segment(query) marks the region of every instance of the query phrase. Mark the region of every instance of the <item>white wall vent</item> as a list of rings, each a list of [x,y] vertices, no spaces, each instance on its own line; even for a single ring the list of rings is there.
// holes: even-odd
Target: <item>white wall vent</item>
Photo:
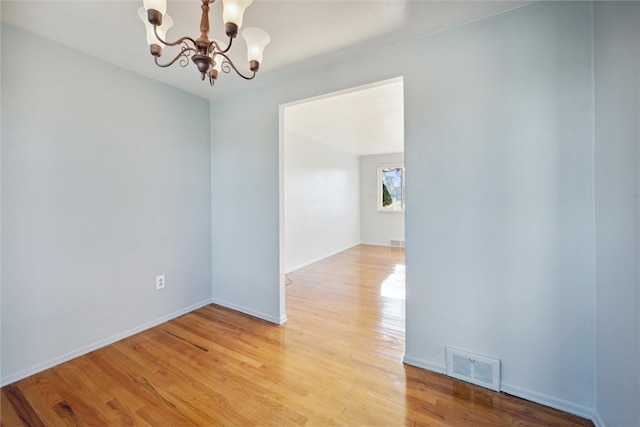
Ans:
[[[405,245],[405,244],[404,240],[390,240],[390,246],[395,247],[404,247]]]
[[[446,359],[447,375],[462,380],[500,392],[500,360],[479,355],[447,346],[446,349]]]

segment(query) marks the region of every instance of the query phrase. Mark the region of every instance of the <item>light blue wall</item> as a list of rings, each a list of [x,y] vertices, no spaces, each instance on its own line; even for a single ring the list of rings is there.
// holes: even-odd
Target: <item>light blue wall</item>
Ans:
[[[444,370],[444,346],[451,345],[502,359],[503,387],[509,392],[589,417],[594,404],[595,341],[594,296],[593,131],[591,4],[543,2],[393,47],[381,58],[377,51],[318,67],[212,103],[213,261],[214,300],[276,322],[284,316],[279,259],[280,250],[279,149],[278,108],[284,103],[403,75],[405,88],[405,166],[413,173],[406,186],[412,207],[406,211],[407,324],[406,361],[438,371]]]
[[[422,73],[405,75],[406,167],[413,172],[406,189],[413,208],[406,211],[407,328],[406,361],[442,372],[445,368],[444,347],[449,345],[501,359],[503,391],[589,417],[594,403],[594,313],[593,114],[591,58],[591,4],[581,2],[569,3],[551,2],[535,4],[425,39],[422,58],[417,51],[407,66]]]
[[[209,101],[153,81],[7,25],[2,25],[2,275],[1,370],[3,384],[20,378],[210,301],[211,293],[211,214]],[[155,292],[155,275],[166,274],[166,290]]]
[[[407,362],[439,371],[444,368],[444,345],[451,345],[501,358],[505,391],[587,416],[595,406],[600,423],[610,426],[639,424],[640,300],[638,263],[640,254],[638,56],[638,3],[593,5],[586,3],[544,2],[396,46],[381,62],[377,51],[326,65],[212,103],[128,72],[11,27],[2,26],[2,146],[1,380],[4,384],[207,302],[211,296],[218,302],[278,323],[286,318],[281,274],[279,106],[288,102],[404,75],[406,165],[413,171],[407,190],[413,204],[406,217],[407,265]],[[167,274],[167,290],[156,293],[152,283],[156,274]]]
[[[620,426],[640,426],[640,172],[640,2],[596,2],[594,6],[595,112],[595,184],[596,206],[597,352],[596,411],[601,424],[611,427]]]
[[[280,297],[280,246],[279,194],[278,103],[273,109],[259,108],[261,98],[252,94],[263,89],[259,88],[251,92],[244,92],[237,96],[219,101],[211,104],[211,150],[213,230],[212,260],[213,300],[217,303],[277,323],[285,321],[284,307]]]

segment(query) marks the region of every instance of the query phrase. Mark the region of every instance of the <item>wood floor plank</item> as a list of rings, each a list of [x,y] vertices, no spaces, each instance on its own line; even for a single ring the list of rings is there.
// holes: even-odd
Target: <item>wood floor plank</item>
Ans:
[[[44,427],[45,425],[32,407],[31,403],[27,400],[19,387],[14,385],[10,385],[3,388],[3,392],[6,389],[5,397],[7,401],[20,421],[25,425],[37,427]]]
[[[0,427],[17,427],[25,425],[23,421],[10,401],[10,393],[9,386],[6,386],[2,393],[0,393]]]
[[[40,425],[177,426],[266,426],[270,425],[341,426],[540,426],[569,427],[592,426],[592,422],[559,411],[403,364],[404,346],[404,253],[402,249],[361,245],[289,274],[286,289],[288,323],[276,325],[212,304],[58,366],[2,388],[0,394],[2,426]]]
[[[45,425],[54,425],[60,422],[60,418],[54,409],[59,404],[64,400],[50,383],[51,379],[51,372],[46,372],[41,375],[33,376],[21,382],[21,390],[23,394],[33,407],[37,407],[39,416]]]

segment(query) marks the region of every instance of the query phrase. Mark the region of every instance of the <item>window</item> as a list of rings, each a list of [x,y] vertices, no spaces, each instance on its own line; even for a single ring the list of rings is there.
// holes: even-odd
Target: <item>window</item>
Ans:
[[[405,175],[404,164],[398,163],[396,164],[387,164],[379,165],[377,177],[378,195],[377,199],[378,207],[378,211],[393,212],[403,212],[405,204]]]

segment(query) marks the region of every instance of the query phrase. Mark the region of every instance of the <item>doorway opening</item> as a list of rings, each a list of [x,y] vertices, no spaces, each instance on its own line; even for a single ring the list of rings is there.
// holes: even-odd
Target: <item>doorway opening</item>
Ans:
[[[402,76],[282,105],[280,111],[280,266],[281,273],[280,302],[284,312],[286,288],[292,281],[290,273],[360,245],[369,245],[404,252],[404,101]],[[404,288],[404,256],[393,273],[396,280],[401,274]],[[391,281],[386,280],[384,288],[385,297],[389,297]],[[397,279],[392,295],[397,297],[405,292],[399,291]]]

